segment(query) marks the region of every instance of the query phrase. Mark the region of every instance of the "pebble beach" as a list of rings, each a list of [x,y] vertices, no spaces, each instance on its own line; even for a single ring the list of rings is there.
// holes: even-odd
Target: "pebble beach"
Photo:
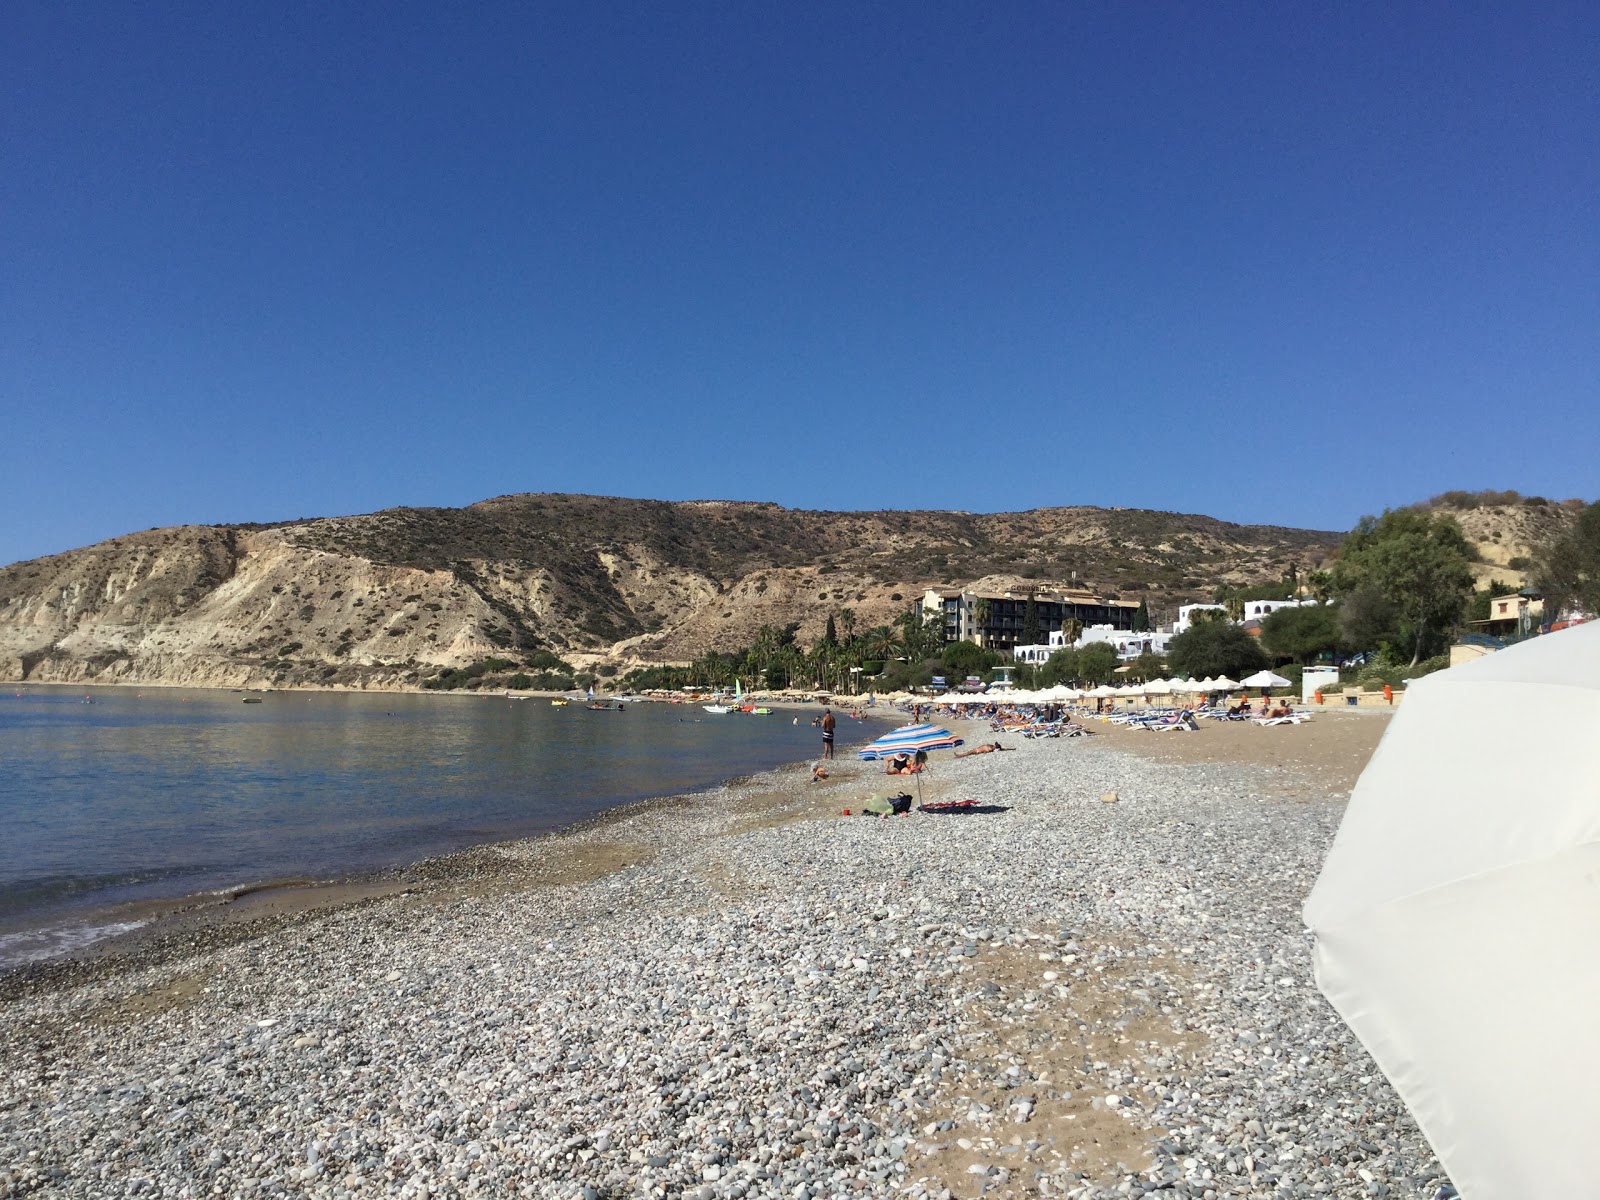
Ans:
[[[809,763],[675,802],[638,805],[561,835],[481,848],[411,868],[352,902],[174,926],[88,960],[21,970],[0,980],[0,1196],[555,1197],[784,1197],[1431,1197],[1446,1180],[1404,1106],[1315,988],[1300,910],[1384,718],[1326,713],[1304,726],[1158,734],[1093,725],[1094,737],[1037,741],[1001,736],[1016,752],[936,761],[922,783],[928,799],[975,799],[972,812],[880,818],[840,815],[891,786],[874,765],[842,761],[826,783],[809,784]],[[986,724],[964,722],[967,741],[991,740]]]

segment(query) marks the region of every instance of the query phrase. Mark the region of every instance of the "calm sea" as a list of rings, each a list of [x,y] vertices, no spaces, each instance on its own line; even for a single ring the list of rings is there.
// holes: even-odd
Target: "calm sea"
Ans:
[[[821,739],[809,713],[779,710],[771,716],[709,715],[696,706],[639,703],[618,714],[495,697],[270,693],[255,705],[228,691],[30,688],[11,685],[0,697],[0,965],[53,953],[103,932],[90,915],[129,901],[172,898],[264,880],[311,877],[402,863],[475,844],[553,829],[634,800],[705,789],[726,780],[818,754]],[[882,731],[847,719],[839,724],[841,750]]]

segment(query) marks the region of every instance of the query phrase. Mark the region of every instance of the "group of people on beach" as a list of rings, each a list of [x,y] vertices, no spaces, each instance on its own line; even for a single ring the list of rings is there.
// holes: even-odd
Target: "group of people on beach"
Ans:
[[[1273,718],[1293,716],[1293,709],[1288,698],[1281,698],[1276,708],[1272,708],[1272,699],[1264,693],[1259,699],[1259,715],[1264,718]],[[1241,696],[1238,704],[1227,709],[1228,716],[1242,716],[1247,717],[1252,715],[1252,706],[1249,695]]]

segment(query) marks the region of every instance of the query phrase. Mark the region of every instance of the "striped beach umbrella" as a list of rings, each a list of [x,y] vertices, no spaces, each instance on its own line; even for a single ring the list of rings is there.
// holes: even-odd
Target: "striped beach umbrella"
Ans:
[[[913,753],[917,751],[953,748],[963,744],[963,740],[944,728],[933,724],[925,723],[904,726],[880,737],[859,751],[859,757],[867,760],[884,759],[900,753]]]

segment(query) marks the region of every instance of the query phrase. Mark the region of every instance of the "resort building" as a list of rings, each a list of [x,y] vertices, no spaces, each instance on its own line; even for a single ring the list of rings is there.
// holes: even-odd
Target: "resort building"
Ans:
[[[1476,631],[1495,637],[1521,637],[1539,629],[1544,618],[1544,601],[1542,595],[1528,588],[1520,592],[1490,597],[1489,618],[1467,622]]]
[[[1070,644],[1080,648],[1096,642],[1112,644],[1121,660],[1132,660],[1145,653],[1165,654],[1175,634],[1164,631],[1135,631],[1100,625],[1085,629],[1075,643],[1069,643],[1060,631],[1051,632],[1048,643],[1040,645],[1017,646],[1013,648],[1013,660],[1032,665],[1039,665],[1047,662],[1051,655]]]
[[[1018,646],[1030,597],[1013,593],[981,594],[968,591],[929,589],[915,607],[924,620],[936,620],[935,614],[942,615],[944,641],[972,641],[989,648],[1008,650]],[[1139,607],[1137,601],[1109,600],[1086,591],[1072,590],[1038,591],[1033,596],[1040,632],[1057,635],[1067,622],[1075,622],[1080,629],[1099,624],[1121,630],[1130,630]]]
[[[1192,626],[1193,614],[1199,612],[1214,612],[1226,614],[1226,609],[1224,605],[1208,603],[1194,603],[1179,606],[1177,618],[1172,627],[1172,632],[1176,634],[1185,632]]]
[[[1299,600],[1286,598],[1282,600],[1250,600],[1243,602],[1243,622],[1259,621],[1264,619],[1272,613],[1281,609],[1314,605],[1318,602],[1314,600]]]

